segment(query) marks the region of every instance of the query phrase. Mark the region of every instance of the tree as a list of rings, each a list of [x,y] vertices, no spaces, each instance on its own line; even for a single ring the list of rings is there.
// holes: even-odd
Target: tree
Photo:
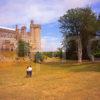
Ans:
[[[62,48],[58,48],[58,51],[56,53],[59,58],[62,58],[63,54],[62,52]]]
[[[100,41],[96,40],[98,41],[95,41],[93,42],[91,47],[92,51],[92,54],[96,56],[97,54],[100,58]]]
[[[99,45],[100,41],[100,37],[97,36],[89,40],[89,42],[87,48],[88,55],[92,62],[94,62],[94,55],[95,55],[99,54],[100,50],[100,43]]]
[[[53,57],[57,57],[62,58],[63,57],[62,48],[57,48],[57,51],[51,53],[53,53]]]
[[[77,44],[75,40],[70,40],[67,44],[66,57],[68,59],[72,59],[73,60],[77,59],[77,48],[78,50]]]
[[[94,37],[95,35],[96,37],[96,31],[98,31],[100,27],[100,21],[97,20],[97,16],[96,15],[91,9],[92,8],[87,7],[85,8],[77,8],[68,10],[63,16],[61,16],[59,20],[61,33],[63,34],[64,40],[63,45],[66,46],[65,43],[66,45],[66,39],[68,39],[70,37],[78,36],[80,39],[81,44],[82,42],[82,52],[83,58],[87,59],[88,58],[87,49],[88,40]]]
[[[22,40],[19,40],[18,45],[18,55],[19,57],[23,57],[28,56],[30,50],[29,45],[29,44]]]

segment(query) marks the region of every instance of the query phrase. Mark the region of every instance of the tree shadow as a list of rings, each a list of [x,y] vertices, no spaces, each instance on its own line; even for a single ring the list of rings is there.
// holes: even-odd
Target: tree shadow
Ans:
[[[44,64],[49,66],[49,67],[63,70],[71,72],[92,72],[92,71],[96,72],[100,72],[100,62],[96,62],[92,63],[94,62],[79,63],[70,63],[72,62],[68,63],[67,61],[67,63],[53,62],[48,62],[50,63],[46,63]]]
[[[96,72],[100,72],[100,65],[95,65],[97,66],[93,65],[95,66],[87,65],[89,66],[83,66],[85,67],[82,66],[78,67],[74,68],[76,67],[68,69],[69,71],[76,72],[89,72],[93,71]]]

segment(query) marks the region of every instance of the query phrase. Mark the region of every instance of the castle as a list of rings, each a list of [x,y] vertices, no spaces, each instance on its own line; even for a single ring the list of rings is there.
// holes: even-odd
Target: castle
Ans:
[[[5,28],[4,27],[0,27],[0,50],[3,51],[1,50],[6,51],[16,51],[17,49],[19,39],[20,40],[22,40],[28,43],[29,43],[30,47],[30,51],[33,52],[41,51],[41,39],[40,32],[41,28],[40,25],[36,24],[34,24],[33,20],[31,20],[30,27],[30,32],[27,32],[26,30],[26,26],[22,26],[21,29],[18,29],[18,28],[17,24],[15,29]]]

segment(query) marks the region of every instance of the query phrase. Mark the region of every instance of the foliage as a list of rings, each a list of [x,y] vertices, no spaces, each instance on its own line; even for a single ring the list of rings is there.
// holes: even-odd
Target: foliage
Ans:
[[[82,48],[83,48],[82,50],[83,54],[83,58],[87,58],[87,48],[88,40],[95,36],[97,31],[100,29],[100,21],[98,16],[98,20],[96,14],[90,9],[92,8],[87,7],[85,8],[77,8],[68,10],[63,16],[61,16],[59,20],[61,33],[63,34],[64,39],[63,39],[63,46],[66,46],[65,44],[67,43],[65,42],[64,41],[66,41],[67,38],[71,36],[80,36],[82,44]],[[71,43],[70,45],[72,45]],[[67,49],[69,49],[68,47]]]
[[[92,43],[92,49],[91,47],[92,51],[92,54],[95,55],[95,56],[100,58],[100,41],[96,41]]]
[[[53,52],[43,52],[43,56],[44,55],[51,58],[53,57]]]
[[[66,59],[70,59],[73,60],[77,59],[77,45],[76,41],[72,40],[70,40],[67,44],[66,57]]]
[[[58,49],[55,53],[54,51],[54,56],[57,57],[62,58],[63,57],[62,54],[62,48],[58,48]]]
[[[43,62],[44,58],[43,54],[39,52],[38,51],[35,55],[35,61],[36,63],[40,63]]]
[[[28,56],[28,55],[30,51],[29,44],[22,40],[19,40],[18,45],[18,55],[19,57],[23,57]]]
[[[62,48],[58,48],[58,50],[53,52],[43,52],[43,55],[46,57],[44,58],[50,57],[48,58],[57,57],[62,58]]]

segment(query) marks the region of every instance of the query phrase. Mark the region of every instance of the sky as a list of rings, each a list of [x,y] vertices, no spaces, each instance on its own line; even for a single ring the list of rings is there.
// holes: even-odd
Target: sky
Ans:
[[[37,23],[41,25],[41,36],[42,50],[45,51],[53,51],[57,50],[58,47],[61,47],[62,35],[61,33],[60,33],[58,20],[60,16],[61,16],[69,9],[78,7],[82,7],[91,6],[93,11],[97,13],[100,13],[100,0],[0,0],[0,26],[11,28],[15,28],[15,25],[18,24],[19,28],[23,25],[25,25],[27,26],[27,30],[29,30],[29,28],[30,20],[34,20],[34,23]]]

